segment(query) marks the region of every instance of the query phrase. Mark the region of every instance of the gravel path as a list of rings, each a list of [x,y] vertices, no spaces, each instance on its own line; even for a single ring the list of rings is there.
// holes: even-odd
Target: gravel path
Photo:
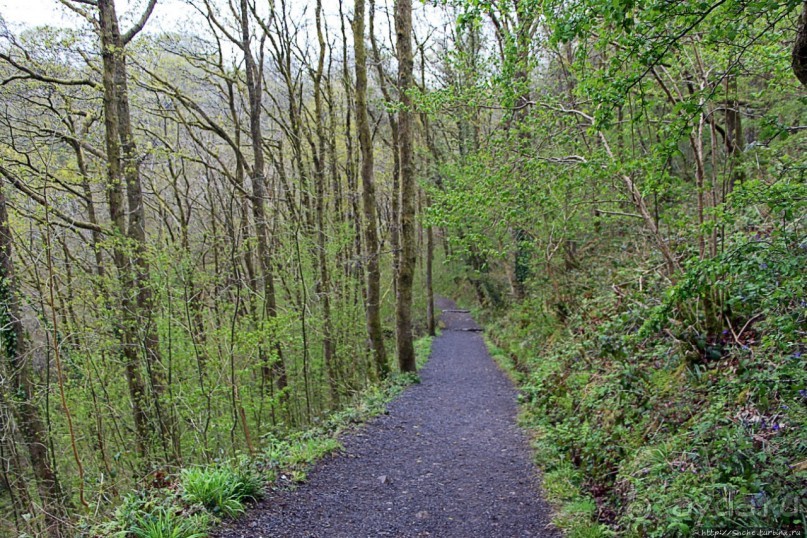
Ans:
[[[309,475],[309,481],[292,491],[274,491],[246,516],[219,529],[218,538],[306,537],[311,538],[418,537],[496,538],[561,536],[549,523],[549,509],[539,496],[538,479],[524,433],[515,425],[515,389],[491,359],[476,324],[466,312],[442,312],[445,329],[434,341],[430,360],[420,373],[423,383],[413,386],[389,405],[389,414],[379,417],[343,439],[344,451],[321,462]],[[442,310],[457,309],[453,302],[443,299],[437,303]]]

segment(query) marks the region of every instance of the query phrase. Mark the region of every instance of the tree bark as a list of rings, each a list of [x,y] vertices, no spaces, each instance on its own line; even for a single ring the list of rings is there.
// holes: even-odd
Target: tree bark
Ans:
[[[393,162],[391,193],[391,212],[389,222],[391,251],[393,256],[393,285],[397,296],[397,278],[400,262],[400,173],[399,132],[398,123],[394,112],[390,110],[388,114],[388,120],[390,125]],[[379,87],[386,102],[392,104],[392,98],[387,85],[387,77],[384,71],[383,64],[375,34],[374,24],[375,16],[375,0],[370,0],[369,7],[369,25],[368,32],[373,54],[373,62],[376,66],[377,74],[379,81]]]
[[[792,53],[792,68],[796,77],[803,85],[807,86],[807,0],[802,4],[802,11],[798,23],[798,27],[795,41]]]
[[[323,355],[331,402],[338,407],[339,395],[333,336],[333,325],[331,313],[331,286],[327,258],[325,223],[326,154],[325,149],[327,142],[325,131],[325,118],[322,101],[323,90],[322,84],[326,46],[322,28],[322,1],[316,0],[315,14],[319,52],[318,61],[314,79],[315,121],[318,143],[313,147],[316,178],[315,192],[317,200],[315,204],[317,257],[320,274],[318,291],[322,304],[323,326]]]
[[[429,225],[426,230],[427,235],[426,256],[426,281],[427,303],[427,328],[429,336],[436,336],[435,306],[433,284],[433,263],[434,249],[433,226]]]
[[[396,306],[398,359],[400,370],[407,372],[416,372],[412,325],[413,284],[416,259],[415,234],[415,184],[412,139],[412,102],[409,92],[413,85],[412,14],[412,0],[395,0],[395,25],[398,61],[398,83],[401,106],[398,115],[398,147],[400,166],[400,231],[401,249],[400,264],[397,276],[397,302]]]
[[[103,103],[107,160],[107,193],[110,217],[114,233],[118,236],[113,251],[113,260],[116,266],[121,284],[121,318],[115,330],[120,339],[127,383],[132,404],[132,410],[135,428],[135,450],[145,466],[148,457],[150,441],[150,428],[145,385],[141,374],[140,357],[137,347],[137,329],[138,321],[133,298],[138,296],[132,271],[132,260],[125,245],[126,223],[126,212],[124,206],[124,189],[125,181],[122,158],[120,112],[119,102],[121,98],[119,84],[123,47],[113,0],[98,0],[100,35],[102,51],[104,99]]]
[[[353,28],[356,69],[356,117],[361,156],[360,172],[362,181],[362,197],[364,220],[364,240],[366,251],[366,316],[368,336],[377,375],[384,377],[389,373],[381,321],[380,272],[379,266],[380,250],[377,225],[373,146],[367,110],[367,77],[366,50],[364,40],[364,28],[365,4],[364,0],[355,0]]]

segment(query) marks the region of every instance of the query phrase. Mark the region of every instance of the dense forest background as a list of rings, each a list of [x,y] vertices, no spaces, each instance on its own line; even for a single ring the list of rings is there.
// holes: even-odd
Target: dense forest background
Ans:
[[[486,318],[493,350],[521,385],[524,425],[533,431],[546,492],[557,508],[556,522],[573,536],[687,536],[696,524],[805,529],[807,435],[805,171],[807,4],[791,0],[449,1],[412,3],[187,0],[172,31],[150,29],[155,0],[144,1],[119,14],[113,0],[53,0],[74,21],[71,25],[28,28],[0,21],[0,284],[2,357],[0,401],[0,533],[60,536],[110,534],[148,536],[138,510],[190,537],[193,508],[153,508],[147,491],[186,488],[209,466],[246,487],[291,440],[327,422],[397,371],[415,371],[415,337],[435,333],[434,290],[475,303]],[[238,512],[217,504],[217,517]]]

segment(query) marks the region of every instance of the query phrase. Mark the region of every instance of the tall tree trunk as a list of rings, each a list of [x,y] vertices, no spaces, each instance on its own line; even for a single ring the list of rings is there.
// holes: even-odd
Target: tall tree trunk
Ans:
[[[323,91],[322,84],[326,46],[322,28],[322,1],[316,0],[315,14],[319,55],[314,81],[315,119],[316,123],[317,143],[314,153],[316,180],[315,191],[317,200],[315,205],[317,257],[320,274],[318,285],[318,291],[322,304],[323,326],[323,355],[330,395],[331,402],[338,405],[339,397],[333,338],[333,324],[331,314],[331,287],[327,259],[327,255],[324,213],[326,209],[325,199],[326,175],[326,152],[325,115],[322,101]]]
[[[435,306],[433,284],[433,259],[434,253],[433,226],[429,225],[426,231],[427,235],[426,258],[426,281],[427,303],[427,325],[428,333],[431,337],[436,335]]]
[[[150,428],[145,385],[142,378],[137,339],[138,321],[133,300],[137,293],[131,267],[132,263],[124,238],[126,231],[126,212],[124,206],[124,178],[120,132],[120,108],[118,104],[121,98],[118,82],[120,71],[118,64],[122,61],[123,47],[113,0],[99,0],[98,5],[100,14],[99,21],[102,52],[104,97],[103,103],[107,160],[107,193],[110,217],[114,233],[118,235],[113,252],[113,260],[116,266],[121,285],[121,303],[122,315],[116,330],[121,343],[126,378],[131,400],[135,431],[135,449],[143,465],[147,464],[150,441]]]
[[[723,193],[723,197],[732,192],[736,184],[743,181],[744,175],[741,165],[744,142],[742,123],[742,116],[740,112],[740,102],[738,98],[738,75],[733,74],[726,77],[725,132],[725,143],[731,171],[728,184]]]
[[[345,128],[346,152],[346,170],[347,188],[350,200],[349,219],[353,228],[353,254],[357,260],[361,260],[363,256],[362,236],[364,232],[361,221],[362,210],[360,208],[361,202],[358,187],[357,169],[359,165],[354,149],[354,139],[351,124],[352,116],[358,105],[353,106],[353,90],[349,67],[349,48],[347,44],[347,34],[344,28],[344,18],[342,0],[340,0],[340,16],[342,20],[343,46],[343,82],[346,104],[344,124]],[[345,269],[346,274],[354,275],[358,280],[363,278],[363,263],[348,263]],[[362,283],[360,287],[362,294],[366,297],[366,287]],[[354,33],[354,43],[355,41],[355,30],[351,29]],[[366,50],[365,52],[365,65],[366,63]],[[365,66],[365,79],[366,77],[366,64]],[[358,56],[358,50],[354,53]]]
[[[391,213],[389,222],[391,250],[393,255],[393,283],[397,296],[397,276],[399,269],[401,252],[400,247],[400,172],[399,133],[398,122],[394,112],[390,110],[388,114],[388,120],[390,124],[393,161],[391,197]],[[392,97],[387,86],[387,77],[384,71],[383,62],[375,35],[375,0],[370,0],[369,7],[369,25],[368,32],[373,54],[373,62],[376,67],[380,88],[385,101],[392,104]]]
[[[398,146],[400,165],[400,227],[401,249],[400,265],[397,276],[397,302],[396,306],[397,328],[397,342],[399,366],[402,371],[411,372],[416,371],[416,365],[413,341],[412,312],[414,271],[416,262],[415,233],[415,184],[412,141],[413,137],[412,102],[409,91],[413,86],[412,13],[412,0],[395,0],[395,25],[398,61],[398,83],[401,108],[398,114]]]
[[[376,202],[374,172],[374,157],[371,133],[367,110],[367,77],[366,54],[364,39],[365,0],[355,0],[353,28],[356,71],[356,116],[361,155],[362,198],[364,218],[364,236],[366,252],[366,314],[368,337],[377,374],[382,378],[389,373],[381,321],[380,272],[379,266],[380,250],[377,227]]]
[[[153,404],[157,417],[164,449],[169,460],[177,463],[181,458],[180,439],[173,406],[164,399],[168,389],[165,369],[162,362],[159,336],[154,316],[154,300],[147,251],[147,240],[144,193],[139,166],[140,161],[134,138],[129,107],[126,61],[122,41],[118,39],[121,49],[117,56],[116,79],[119,115],[119,131],[122,153],[122,169],[126,186],[128,222],[127,235],[132,245],[134,280],[136,296],[133,318],[146,360],[147,373],[153,394]]]

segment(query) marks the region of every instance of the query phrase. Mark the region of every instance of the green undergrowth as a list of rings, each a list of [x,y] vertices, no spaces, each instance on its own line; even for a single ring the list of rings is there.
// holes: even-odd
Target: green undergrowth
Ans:
[[[732,260],[716,259],[692,264],[674,286],[634,278],[635,285],[584,293],[565,322],[552,321],[532,302],[493,315],[487,327],[492,353],[520,386],[521,422],[531,433],[546,496],[555,507],[555,523],[573,537],[690,537],[696,528],[767,528],[807,530],[807,371],[805,333],[807,310],[804,294],[807,250],[802,243],[781,244],[787,247],[777,251],[776,245],[739,244]],[[692,307],[699,295],[718,288],[731,308],[726,310],[724,329],[709,331]],[[619,281],[631,281],[627,270]]]
[[[208,536],[208,530],[225,518],[235,517],[245,512],[249,504],[261,498],[268,487],[291,487],[305,480],[312,465],[326,455],[340,449],[339,435],[386,411],[387,404],[412,384],[420,381],[416,374],[397,373],[380,383],[369,387],[355,398],[353,404],[331,414],[316,426],[309,429],[279,436],[269,434],[262,436],[260,452],[251,457],[244,455],[237,458],[184,469],[176,475],[151,477],[151,486],[125,496],[111,518],[104,523],[87,528],[82,535],[92,537],[137,538],[200,538]],[[415,344],[418,366],[423,366],[429,357],[432,337],[418,339]]]
[[[521,426],[527,429],[533,436],[533,446],[536,451],[537,462],[543,471],[542,486],[545,499],[553,506],[553,524],[565,531],[566,535],[575,538],[596,538],[609,535],[607,529],[596,521],[597,506],[592,497],[584,489],[580,471],[568,462],[562,462],[543,451],[548,447],[540,436],[540,429],[534,418],[535,409],[525,403],[523,388],[532,376],[526,372],[520,352],[524,350],[514,351],[512,347],[502,343],[505,349],[497,344],[503,336],[500,326],[496,326],[494,331],[489,331],[486,339],[489,350],[494,359],[520,388],[519,401],[521,408],[519,419]]]

